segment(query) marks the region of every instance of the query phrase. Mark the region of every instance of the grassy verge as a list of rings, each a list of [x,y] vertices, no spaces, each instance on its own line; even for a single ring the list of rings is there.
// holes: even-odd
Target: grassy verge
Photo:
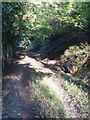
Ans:
[[[66,61],[68,61],[68,59],[72,61],[77,65],[79,69],[77,73],[74,75],[70,75],[61,73],[58,75],[64,79],[63,82],[63,86],[72,97],[72,99],[76,100],[78,103],[78,105],[77,105],[80,109],[83,115],[84,114],[86,117],[89,113],[89,102],[90,86],[90,45],[86,43],[84,44],[81,43],[81,44],[77,46],[75,45],[76,46],[71,46],[66,50],[65,50],[63,55],[60,58],[63,63]]]
[[[66,112],[64,109],[62,102],[58,99],[54,93],[53,91],[52,93],[47,85],[45,85],[45,83],[39,81],[37,82],[33,81],[35,82],[32,82],[33,92],[33,99],[36,100],[37,100],[39,106],[38,107],[38,116],[42,118],[65,118],[67,117]]]
[[[81,86],[79,82],[78,84],[79,78],[77,80],[76,78],[72,76],[64,75],[64,84],[63,85],[64,87],[67,91],[72,97],[72,98],[78,102],[77,106],[80,108],[81,113],[85,115],[86,116],[88,116],[89,112],[89,102],[88,95],[88,91],[85,91],[85,89],[81,89],[86,86],[82,86],[82,83]]]

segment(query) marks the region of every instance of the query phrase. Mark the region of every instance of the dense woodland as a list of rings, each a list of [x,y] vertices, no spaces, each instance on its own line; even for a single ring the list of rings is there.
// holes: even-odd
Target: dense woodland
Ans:
[[[26,3],[19,2],[17,3],[2,3],[2,19],[3,19],[2,23],[3,31],[2,30],[3,36],[2,40],[3,44],[3,57],[6,59],[11,59],[13,55],[14,51],[14,47],[15,48],[17,44],[21,44],[28,43],[32,42],[38,49],[41,48],[45,51],[47,51],[47,54],[52,56],[52,54],[58,55],[60,55],[60,51],[62,52],[72,44],[78,44],[82,42],[83,43],[84,41],[84,43],[88,41],[88,37],[90,28],[90,23],[89,9],[90,3],[86,2],[85,3],[81,2],[69,3],[52,3],[54,4],[44,3],[40,4]]]
[[[63,80],[59,84],[63,83],[63,87],[72,97],[72,99],[78,101],[78,105],[81,110],[82,116],[87,117],[89,105],[88,100],[88,93],[90,93],[90,41],[89,36],[90,38],[90,17],[89,13],[90,9],[90,2],[67,2],[65,3],[61,2],[59,3],[55,2],[51,3],[47,2],[43,2],[39,4],[32,3],[28,2],[6,2],[8,3],[3,2],[2,5],[2,49],[3,53],[2,60],[3,64],[2,66],[3,70],[8,68],[8,64],[11,64],[15,57],[15,51],[17,46],[20,46],[24,48],[30,43],[34,44],[35,50],[34,52],[39,54],[39,59],[35,58],[38,62],[40,59],[42,64],[43,62],[41,61],[46,60],[54,60],[59,61],[53,65],[50,66],[45,63],[45,67],[51,70],[54,69],[55,74],[57,74],[60,79],[63,78]],[[47,84],[46,86],[46,82],[40,82],[40,81],[45,75],[45,74],[41,72],[37,72],[31,68],[28,69],[30,69],[30,73],[28,73],[30,77],[31,80],[32,78],[32,85],[34,89],[33,95],[33,99],[37,100],[40,105],[38,108],[39,109],[41,105],[42,109],[37,116],[48,118],[51,117],[56,118],[56,116],[61,117],[59,116],[66,118],[67,116],[62,105],[58,101],[58,97],[56,100],[56,97],[49,92],[48,91],[49,89]],[[70,60],[74,62],[78,68],[75,75],[73,74],[69,75],[62,72],[60,70],[61,65],[68,61],[69,60]],[[38,82],[36,80],[40,79]],[[65,69],[62,70],[65,72]]]

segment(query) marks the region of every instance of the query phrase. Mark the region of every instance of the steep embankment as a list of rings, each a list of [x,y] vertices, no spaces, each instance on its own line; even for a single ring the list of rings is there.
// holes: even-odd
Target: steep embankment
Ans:
[[[77,26],[76,28],[71,26],[72,27],[68,26],[70,27],[66,27],[65,29],[66,30],[62,32],[58,32],[51,34],[51,36],[49,38],[48,42],[46,42],[46,47],[42,50],[41,51],[42,54],[41,55],[42,58],[48,57],[49,59],[53,59],[57,58],[64,53],[65,50],[69,48],[69,47],[73,45],[73,46],[75,45],[79,45],[79,47],[81,43],[85,44],[86,42],[89,43],[90,43],[89,36],[88,34],[79,28]]]

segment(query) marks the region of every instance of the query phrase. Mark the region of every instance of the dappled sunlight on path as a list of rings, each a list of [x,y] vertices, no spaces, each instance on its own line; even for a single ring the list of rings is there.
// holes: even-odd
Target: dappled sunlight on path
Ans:
[[[58,77],[54,71],[47,66],[45,66],[46,62],[47,61],[38,60],[32,57],[28,57],[27,55],[23,55],[25,56],[18,59],[18,57],[11,65],[9,69],[8,67],[10,73],[3,76],[3,118],[33,118],[37,117],[37,109],[38,105],[37,101],[33,99],[32,85],[32,81],[35,82],[39,80],[40,78],[41,83],[44,84],[48,85],[48,86],[52,92],[53,91],[56,95],[58,100],[59,100],[62,102],[65,109],[68,114],[68,117],[73,118],[77,118],[84,117],[84,115],[81,115],[80,111],[79,109],[75,107],[78,103],[74,100],[73,101],[71,97],[64,88],[63,85],[62,78]],[[55,64],[56,61],[51,61],[49,60],[47,64]],[[40,75],[41,77],[37,76]]]
[[[30,68],[34,68],[37,72],[39,71],[45,73],[49,73],[54,74],[54,73],[51,69],[44,67],[44,66],[41,62],[36,60],[36,59],[26,56],[25,57],[22,61],[18,61],[18,64],[28,64]]]
[[[4,76],[3,77],[3,86],[2,84],[3,90],[2,89],[3,95],[2,93],[3,97],[3,105],[2,114],[3,118],[34,118],[35,116],[35,112],[36,114],[35,110],[36,110],[35,108],[37,103],[36,102],[32,100],[32,92],[31,83],[30,85],[28,81],[30,81],[29,69],[27,65],[27,60],[26,62],[24,58],[19,60],[18,59],[14,62],[15,63],[11,65],[9,69],[8,67],[10,73],[9,73]]]
[[[42,82],[48,85],[51,91],[55,92],[55,95],[56,93],[58,100],[59,98],[61,102],[62,101],[63,104],[65,109],[67,112],[69,117],[71,118],[75,118],[79,117],[80,119],[81,116],[79,112],[81,111],[78,111],[75,107],[75,105],[78,103],[76,101],[72,101],[71,97],[68,95],[66,91],[65,91],[60,83],[60,82],[59,78],[57,78],[54,76],[50,77],[44,77],[44,78]]]

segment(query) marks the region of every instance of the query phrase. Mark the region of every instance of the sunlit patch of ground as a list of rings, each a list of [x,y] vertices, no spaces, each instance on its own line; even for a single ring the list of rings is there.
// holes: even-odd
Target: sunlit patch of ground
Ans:
[[[38,110],[37,116],[43,118],[66,118],[67,116],[67,115],[66,111],[65,111],[62,103],[60,99],[57,98],[56,94],[52,91],[50,89],[48,85],[44,84],[41,82],[36,82],[38,83],[33,82],[32,84],[33,88],[33,99],[36,99],[39,105],[38,108],[39,112]]]
[[[40,106],[38,106],[42,108],[42,110],[40,110],[37,116],[39,115],[43,117],[56,117],[54,116],[61,117],[57,114],[56,114],[55,110],[58,111],[58,109],[64,110],[61,115],[62,117],[66,116],[74,118],[81,117],[87,117],[88,107],[86,109],[85,107],[88,103],[85,104],[85,101],[87,101],[87,95],[83,93],[83,95],[81,93],[79,89],[75,88],[77,86],[73,85],[72,87],[72,83],[68,85],[71,85],[69,86],[67,85],[68,83],[62,79],[61,81],[63,81],[63,85],[61,87],[61,84],[55,82],[55,76],[52,76],[56,74],[51,70],[52,69],[46,68],[42,63],[53,64],[57,61],[44,60],[46,61],[38,61],[33,58],[26,56],[23,61],[24,65],[27,62],[29,64],[29,68],[32,69],[36,70],[30,74],[32,82],[32,85],[34,89],[33,96],[35,96],[35,99],[39,100]],[[51,101],[55,98],[54,97],[56,97],[57,100],[55,101],[59,101],[61,105],[57,110],[56,107],[49,111],[48,110],[49,107],[48,106],[51,106],[49,105],[53,103],[49,102]],[[44,75],[48,73],[48,74],[50,73],[52,74],[51,77]],[[53,92],[54,94],[54,96],[52,97],[51,98],[53,99],[50,99],[50,94],[51,96]],[[66,93],[63,88],[68,89]],[[76,94],[73,94],[72,90],[73,92],[74,90]],[[22,61],[18,62],[21,64]],[[49,95],[46,93],[50,93]],[[66,86],[66,88],[65,88],[65,84]],[[46,90],[46,91],[44,90],[45,88]],[[47,94],[46,95],[46,96],[43,95]],[[84,94],[84,97],[81,97],[83,96]],[[70,97],[71,95],[72,99]],[[45,100],[45,101],[42,100],[46,99]],[[81,100],[81,102],[78,101]],[[82,107],[81,104],[82,104],[83,104]],[[53,110],[54,112],[54,113],[52,112]],[[86,112],[85,113],[85,114],[82,113]],[[83,103],[82,100],[82,99],[83,99]],[[58,79],[60,79],[59,77]],[[79,99],[80,97],[81,99]],[[79,106],[78,104],[79,102]],[[81,107],[80,109],[80,105]],[[46,107],[47,105],[47,108]],[[61,107],[62,106],[64,107]]]
[[[65,88],[68,93],[68,94],[72,96],[73,100],[76,100],[78,104],[78,106],[80,109],[81,114],[85,117],[88,117],[89,115],[89,96],[88,98],[89,94],[89,90],[86,85],[85,87],[85,84],[80,84],[79,80],[80,79],[73,76],[64,75],[63,86]]]
[[[73,99],[78,101],[78,106],[79,106],[81,111],[84,116],[88,116],[89,110],[89,106],[88,93],[85,92],[79,89],[78,88],[77,86],[72,83],[71,84],[67,82],[64,84],[64,86],[67,90],[69,94],[73,97]]]
[[[45,68],[43,64],[38,61],[37,61],[33,58],[27,56],[22,60],[24,61],[18,61],[18,64],[26,64],[27,63],[31,69],[32,68],[33,68],[37,71],[39,71],[45,73],[50,73],[54,74],[54,72],[48,68]]]
[[[70,80],[69,81],[65,78],[68,78],[67,75],[61,77],[61,74],[56,75],[49,67],[45,67],[43,63],[43,61],[37,61],[35,58],[29,57],[25,55],[24,58],[18,60],[14,62],[14,71],[9,71],[13,74],[9,74],[9,76],[4,76],[4,81],[5,83],[3,87],[3,92],[5,95],[3,94],[3,99],[4,103],[3,108],[3,116],[6,117],[21,118],[19,117],[28,118],[75,118],[80,117],[82,118],[87,117],[86,113],[84,114],[85,113],[82,114],[83,111],[87,112],[87,110],[85,110],[85,105],[88,110],[87,95],[86,93],[81,91],[80,88],[77,87],[77,85],[73,84],[73,79],[72,81],[69,75]],[[54,64],[55,61],[49,61],[48,64]]]
[[[65,91],[60,83],[59,78],[55,78],[53,75],[53,77],[49,78],[51,77],[48,78],[44,78],[43,84],[44,84],[48,85],[51,91],[55,93],[59,101],[60,100],[61,100],[63,104],[64,108],[67,112],[68,113],[68,117],[71,118],[80,117],[81,116],[79,112],[78,114],[78,111],[75,107],[76,104],[74,100],[73,102],[72,100],[69,95],[69,93],[68,95],[66,91]]]
[[[78,87],[72,84],[74,83],[70,83],[70,85],[68,82],[61,80],[59,81],[59,78],[55,78],[54,76],[51,77],[45,76],[40,80],[38,80],[32,81],[33,91],[33,98],[37,100],[38,102],[39,100],[39,106],[40,104],[39,108],[41,109],[38,114],[39,115],[42,117],[52,117],[52,118],[56,116],[57,116],[57,118],[62,116],[63,119],[63,117],[70,118],[87,118],[89,113],[88,109],[89,111],[88,105],[89,107],[88,98],[88,94],[83,91],[82,91],[78,88],[76,88]],[[58,111],[62,111],[59,113],[58,115]],[[62,81],[64,82],[61,82],[61,85],[60,82],[60,81]],[[64,89],[65,86],[65,91]],[[53,108],[52,106],[53,104]],[[54,110],[54,114],[53,112]]]

